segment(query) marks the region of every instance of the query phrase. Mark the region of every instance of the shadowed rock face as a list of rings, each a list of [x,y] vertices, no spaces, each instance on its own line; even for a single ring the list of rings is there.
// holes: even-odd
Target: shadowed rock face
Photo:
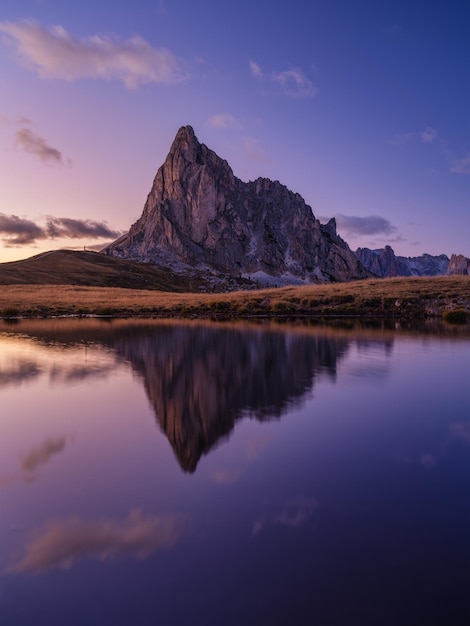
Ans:
[[[470,275],[470,259],[462,255],[452,254],[447,272],[448,275]]]
[[[280,283],[339,281],[358,279],[370,276],[346,244],[336,233],[335,220],[322,227],[300,195],[292,192],[278,182],[262,178],[246,183],[235,177],[228,163],[198,141],[191,126],[185,126],[179,130],[164,163],[158,171],[140,219],[133,225],[128,233],[105,249],[106,254],[168,266],[183,262],[191,267],[204,267],[233,276],[251,276],[263,284],[278,279]]]
[[[142,376],[145,388],[159,424],[168,439],[183,470],[190,472],[195,471],[199,459],[232,431],[237,420],[246,415],[262,421],[279,417],[295,404],[300,403],[313,385],[314,379],[320,370],[335,376],[337,362],[346,351],[350,342],[346,340],[278,332],[227,330],[204,327],[166,327],[146,335],[115,339],[112,347],[123,357],[132,363],[134,369]]]
[[[367,248],[358,248],[355,253],[360,262],[369,270],[380,277],[413,276],[431,276],[444,275],[448,272],[449,262],[449,258],[444,254],[437,256],[426,254],[416,257],[412,257],[396,256],[394,250],[389,246],[385,246],[385,248],[372,250]]]

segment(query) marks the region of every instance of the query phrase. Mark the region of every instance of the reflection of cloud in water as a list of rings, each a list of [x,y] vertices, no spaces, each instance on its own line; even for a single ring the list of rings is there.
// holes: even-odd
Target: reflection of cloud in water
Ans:
[[[388,457],[397,463],[409,465],[418,465],[427,470],[433,469],[445,459],[454,453],[456,444],[457,446],[459,441],[465,444],[470,444],[470,422],[461,421],[451,423],[446,429],[441,432],[441,437],[435,439],[434,443],[431,447],[433,451],[426,450],[420,453],[413,451],[406,451],[402,449],[394,450],[388,454]]]
[[[241,476],[245,473],[245,469],[241,468],[219,468],[214,471],[212,475],[213,480],[215,483],[227,485],[234,484],[238,481]]]
[[[64,450],[66,443],[66,437],[48,438],[41,444],[32,448],[29,452],[21,457],[21,467],[24,472],[31,474],[35,472],[38,467],[47,463],[51,457],[59,453]]]
[[[69,568],[77,561],[86,557],[93,557],[100,560],[121,555],[130,555],[135,557],[146,558],[159,548],[172,546],[178,542],[184,533],[186,525],[184,518],[171,515],[144,515],[140,510],[133,510],[125,520],[104,520],[90,521],[76,517],[65,520],[50,521],[26,543],[24,554],[22,558],[8,567],[7,572],[38,572],[58,567]]]
[[[49,372],[49,379],[51,383],[66,383],[81,382],[89,378],[93,378],[95,380],[99,378],[105,378],[115,369],[116,365],[113,361],[113,363],[87,363],[80,365],[65,366],[62,364],[53,366]]]
[[[259,434],[261,435],[251,437],[246,441],[245,446],[245,456],[248,461],[255,461],[259,458],[261,454],[268,446],[272,442],[273,438],[270,434],[263,435]]]
[[[67,442],[65,435],[60,437],[48,438],[40,444],[31,448],[25,453],[20,456],[20,467],[21,473],[19,476],[16,468],[14,475],[0,475],[0,488],[7,488],[19,482],[32,483],[35,477],[35,474],[39,467],[48,463],[51,458],[64,450]]]
[[[38,365],[53,383],[69,383],[107,375],[122,362],[129,362],[142,380],[159,426],[168,439],[183,470],[193,473],[202,457],[231,435],[237,421],[247,418],[263,421],[279,418],[294,408],[300,407],[310,397],[316,378],[326,375],[334,381],[340,361],[346,365],[346,373],[367,378],[385,377],[388,373],[388,361],[394,340],[353,340],[347,335],[288,331],[273,326],[268,329],[257,327],[159,323],[142,323],[75,325],[69,333],[63,325],[42,325],[34,330],[39,337],[28,342],[35,348],[27,353],[41,356]],[[253,443],[252,454],[254,459],[261,451]],[[372,367],[368,367],[370,354],[375,355]],[[221,472],[216,480],[228,480]]]
[[[7,368],[0,368],[0,387],[4,387],[10,385],[19,385],[25,382],[36,379],[41,373],[41,369],[38,363],[32,360],[24,360],[18,359]]]
[[[437,462],[436,456],[431,453],[423,453],[420,457],[420,465],[427,469],[430,469],[436,466]]]
[[[79,365],[60,362],[53,364],[47,364],[38,360],[35,361],[31,360],[18,360],[9,367],[0,370],[0,387],[5,387],[11,385],[15,386],[34,381],[42,375],[48,376],[50,384],[66,384],[83,381],[89,378],[97,379],[98,377],[103,378],[107,377],[116,367],[115,361],[110,363],[88,362]]]
[[[262,453],[272,441],[273,437],[269,434],[264,435],[260,434],[249,437],[244,443],[240,454],[238,460],[241,464],[234,467],[227,467],[217,468],[212,474],[212,479],[215,483],[222,484],[235,484],[245,474],[248,468],[248,464],[255,462],[259,459]]]
[[[45,376],[51,384],[67,384],[84,381],[89,378],[107,377],[117,366],[116,355],[110,351],[104,352],[101,347],[78,344],[67,345],[58,342],[42,343],[36,340],[14,337],[4,337],[0,336],[0,387],[13,386],[34,382]]]
[[[286,502],[280,512],[275,513],[256,519],[252,528],[252,534],[256,536],[266,525],[271,524],[278,526],[284,526],[293,529],[299,529],[313,517],[318,508],[315,498],[299,497],[290,500]]]
[[[12,486],[15,482],[15,478],[9,475],[0,475],[0,488],[7,488]]]
[[[470,422],[455,422],[450,425],[450,430],[452,434],[465,442],[470,444]]]

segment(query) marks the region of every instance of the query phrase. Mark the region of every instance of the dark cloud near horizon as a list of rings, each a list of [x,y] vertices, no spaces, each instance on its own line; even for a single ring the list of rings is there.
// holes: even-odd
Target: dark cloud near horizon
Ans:
[[[350,216],[339,214],[336,217],[337,227],[340,231],[349,235],[388,235],[396,233],[396,227],[391,224],[389,220],[380,216],[373,215],[364,217]]]
[[[71,238],[78,239],[91,237],[92,238],[116,238],[123,234],[119,231],[114,231],[104,222],[97,222],[93,220],[80,220],[69,218],[56,218],[52,217],[47,219],[47,232],[49,237],[54,238]]]
[[[65,160],[61,152],[57,149],[49,145],[44,138],[36,134],[29,128],[25,126],[16,131],[15,136],[15,142],[18,147],[26,152],[36,155],[41,161],[48,163],[55,163],[63,166],[70,165],[70,160]]]
[[[33,243],[38,239],[44,239],[44,229],[32,221],[15,215],[7,215],[0,212],[0,235],[7,245],[21,245]]]
[[[0,237],[6,246],[17,246],[33,244],[39,240],[62,238],[73,239],[115,239],[122,235],[122,232],[110,228],[106,222],[99,222],[88,219],[83,220],[57,217],[47,217],[44,226],[28,219],[17,216],[0,213]]]

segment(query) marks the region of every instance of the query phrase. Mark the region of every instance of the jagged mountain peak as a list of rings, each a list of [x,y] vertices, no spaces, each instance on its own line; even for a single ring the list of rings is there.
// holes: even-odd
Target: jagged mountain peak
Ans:
[[[191,125],[182,126],[177,132],[172,144],[167,158],[171,155],[184,155],[184,156],[188,162],[197,162],[198,155],[201,151],[202,144],[198,140]]]
[[[181,126],[177,132],[175,136],[174,143],[180,140],[185,140],[189,142],[194,142],[199,143],[195,135],[193,127],[190,124],[185,126]]]
[[[425,253],[416,257],[407,257],[396,255],[392,247],[387,244],[384,248],[378,249],[358,248],[355,252],[356,256],[364,266],[375,274],[380,277],[411,276],[429,276],[444,275],[449,273],[449,258],[444,254],[436,256]]]
[[[300,195],[291,191],[279,182],[264,178],[246,183],[235,177],[229,164],[197,139],[190,125],[179,128],[164,163],[158,170],[141,217],[131,226],[129,233],[105,249],[105,254],[163,265],[173,266],[184,263],[184,271],[191,267],[236,279],[250,280],[257,284],[287,284],[359,279],[370,276],[343,240],[337,235],[334,220],[324,227],[314,216],[312,211]]]

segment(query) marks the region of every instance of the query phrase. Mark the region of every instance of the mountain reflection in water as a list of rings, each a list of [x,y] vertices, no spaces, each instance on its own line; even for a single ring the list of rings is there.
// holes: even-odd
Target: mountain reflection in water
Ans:
[[[439,336],[379,329],[292,325],[187,323],[144,320],[40,320],[0,326],[0,562],[0,621],[2,626],[100,623],[120,626],[258,624],[405,625],[469,624],[468,577],[470,559],[468,491],[470,429],[467,375],[470,351],[468,330],[447,330]],[[230,445],[216,445],[230,436]]]
[[[19,360],[10,371],[0,371],[0,379],[5,384],[17,384],[36,378],[47,371],[49,383],[83,380],[91,376],[106,376],[118,362],[127,361],[141,378],[158,423],[171,445],[182,469],[188,472],[194,472],[202,455],[207,454],[220,439],[229,435],[238,419],[249,417],[262,421],[279,418],[288,410],[301,403],[313,387],[315,376],[321,372],[334,379],[338,362],[347,351],[350,341],[346,336],[284,331],[253,326],[236,326],[166,323],[99,322],[82,326],[57,322],[49,325],[36,323],[20,324],[21,333],[58,355],[56,361],[45,364],[32,361],[33,352],[23,361]],[[107,360],[89,358],[86,363],[76,363],[74,348],[105,346],[112,351]]]
[[[114,344],[117,353],[129,360],[136,371],[143,377],[145,388],[161,428],[166,435],[182,468],[192,473],[196,468],[200,457],[214,447],[218,440],[231,432],[237,419],[247,415],[261,421],[280,417],[291,406],[300,402],[313,386],[315,374],[321,369],[334,376],[337,362],[347,348],[347,341],[274,332],[230,330],[181,326],[160,329],[146,336],[119,338]]]

